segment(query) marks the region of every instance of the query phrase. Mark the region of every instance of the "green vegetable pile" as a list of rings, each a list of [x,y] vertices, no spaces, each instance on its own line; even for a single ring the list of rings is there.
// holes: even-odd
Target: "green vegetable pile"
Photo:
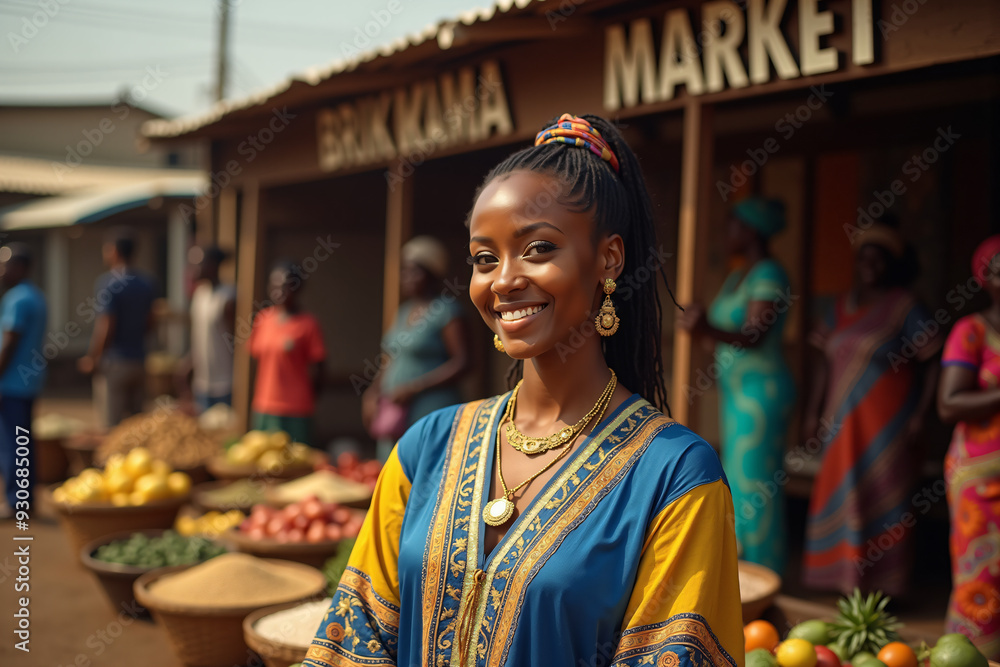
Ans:
[[[141,533],[134,533],[128,539],[115,541],[100,547],[92,557],[104,562],[143,567],[158,567],[198,563],[227,552],[225,547],[201,537],[186,537],[168,529],[161,536],[151,537]]]
[[[338,548],[336,554],[325,562],[323,572],[326,577],[328,584],[328,595],[332,596],[336,593],[337,587],[342,576],[346,568],[350,555],[357,538],[349,538],[343,540],[338,544]]]

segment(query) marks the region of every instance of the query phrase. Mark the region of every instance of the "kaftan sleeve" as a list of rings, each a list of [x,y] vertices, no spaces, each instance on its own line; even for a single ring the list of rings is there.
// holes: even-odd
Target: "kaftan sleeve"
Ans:
[[[400,535],[404,512],[411,485],[394,449],[380,475],[369,510],[331,604],[308,651],[304,667],[323,667],[396,665],[400,609],[398,563]]]
[[[745,664],[737,554],[732,497],[724,478],[696,486],[667,504],[653,519],[648,530],[632,595],[627,608],[621,636],[612,667],[651,665],[658,667],[701,667],[705,665],[741,667]]]

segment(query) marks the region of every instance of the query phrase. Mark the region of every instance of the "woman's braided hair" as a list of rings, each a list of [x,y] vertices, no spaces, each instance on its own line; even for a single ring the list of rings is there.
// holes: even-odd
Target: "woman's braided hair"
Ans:
[[[623,384],[669,414],[661,347],[662,312],[656,277],[658,273],[673,300],[673,295],[658,257],[652,205],[637,158],[613,124],[597,115],[583,115],[617,157],[619,169],[617,174],[609,162],[590,150],[563,143],[546,143],[526,148],[511,155],[491,170],[476,193],[476,200],[485,186],[497,178],[524,170],[546,174],[559,180],[558,201],[574,210],[592,212],[595,223],[595,238],[608,234],[618,234],[623,238],[625,255],[622,275],[630,278],[612,297],[621,321],[616,335],[602,339],[605,359]],[[522,365],[519,360],[510,369],[507,378],[511,384],[522,374]],[[648,270],[643,274],[636,270],[644,266]],[[647,258],[658,263],[647,265]]]

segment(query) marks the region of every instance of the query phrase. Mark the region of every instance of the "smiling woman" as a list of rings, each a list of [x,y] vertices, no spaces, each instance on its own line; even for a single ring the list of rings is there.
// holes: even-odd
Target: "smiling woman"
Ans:
[[[434,412],[411,427],[399,441],[383,471],[369,513],[329,611],[309,651],[306,665],[451,665],[464,667],[492,665],[743,665],[741,610],[731,495],[716,454],[700,437],[663,415],[666,405],[660,350],[660,303],[655,281],[645,280],[616,296],[616,283],[647,264],[646,254],[656,247],[650,202],[636,158],[615,128],[602,118],[563,116],[539,133],[535,145],[512,155],[487,175],[469,215],[471,298],[502,351],[518,361],[513,374],[523,376],[511,393]]]

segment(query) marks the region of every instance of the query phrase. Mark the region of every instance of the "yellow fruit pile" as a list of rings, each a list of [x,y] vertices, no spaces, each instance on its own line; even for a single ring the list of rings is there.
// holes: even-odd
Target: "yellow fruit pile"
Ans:
[[[305,444],[292,442],[289,434],[283,431],[269,432],[254,430],[244,435],[241,440],[229,447],[226,452],[226,462],[235,465],[248,465],[265,472],[276,472],[287,466],[312,465],[313,450]]]
[[[69,479],[53,492],[53,498],[56,502],[72,504],[109,502],[115,506],[142,505],[153,501],[185,496],[189,493],[192,481],[186,473],[172,470],[170,465],[160,460],[154,460],[147,449],[140,447],[132,450],[126,455],[116,454],[109,458],[103,471],[95,468],[87,468],[75,477]]]
[[[210,511],[200,517],[182,516],[178,517],[175,523],[175,529],[180,535],[187,536],[201,535],[211,537],[216,537],[230,529],[239,526],[247,516],[240,511],[235,509],[226,512]]]

